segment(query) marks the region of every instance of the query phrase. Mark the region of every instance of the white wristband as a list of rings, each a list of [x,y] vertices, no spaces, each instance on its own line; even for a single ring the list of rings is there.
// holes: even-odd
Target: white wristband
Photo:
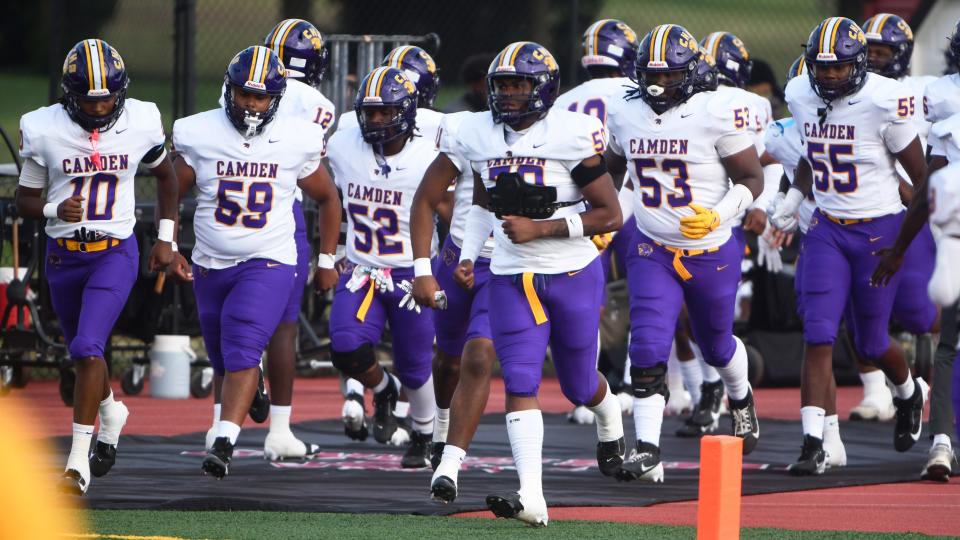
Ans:
[[[333,255],[325,253],[319,253],[317,260],[317,267],[321,269],[333,269],[335,266],[335,259]]]
[[[158,225],[158,240],[166,242],[172,242],[174,233],[174,221],[169,219],[160,219]]]
[[[432,270],[431,259],[422,257],[414,259],[413,264],[415,277],[428,276],[432,276]]]
[[[579,213],[564,218],[568,229],[568,236],[572,238],[584,237],[584,232],[582,219]]]
[[[58,218],[57,210],[59,205],[57,203],[49,202],[44,205],[42,210],[44,217],[49,218]]]
[[[176,242],[171,242],[172,250],[174,252],[178,252],[178,246]]]

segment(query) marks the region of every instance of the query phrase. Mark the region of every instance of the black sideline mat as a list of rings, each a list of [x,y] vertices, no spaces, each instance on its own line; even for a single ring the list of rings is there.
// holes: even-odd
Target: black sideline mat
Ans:
[[[248,427],[241,435],[228,478],[218,481],[200,474],[204,433],[171,437],[149,436],[122,436],[116,465],[108,476],[94,479],[84,501],[92,509],[267,510],[367,513],[440,514],[483,509],[487,493],[516,491],[518,485],[502,415],[485,415],[459,478],[460,493],[454,505],[438,505],[428,500],[430,470],[401,470],[402,449],[378,444],[371,438],[364,442],[348,441],[338,420],[307,422],[293,426],[298,436],[319,444],[325,451],[313,460],[271,464],[261,458],[266,429]],[[666,467],[664,484],[624,483],[600,475],[595,464],[595,427],[569,424],[563,414],[545,414],[545,439],[543,475],[545,496],[550,506],[640,506],[697,498],[699,442],[672,436],[681,420],[667,417],[661,447]],[[792,478],[784,470],[799,454],[802,433],[798,421],[762,420],[760,445],[744,462],[743,494],[755,494],[917,480],[929,445],[926,434],[909,453],[897,453],[892,447],[893,424],[843,422],[841,427],[849,465],[813,478]],[[69,447],[68,437],[56,440],[65,455]],[[632,419],[624,418],[628,441],[633,432]],[[729,417],[723,417],[721,431],[729,428]]]

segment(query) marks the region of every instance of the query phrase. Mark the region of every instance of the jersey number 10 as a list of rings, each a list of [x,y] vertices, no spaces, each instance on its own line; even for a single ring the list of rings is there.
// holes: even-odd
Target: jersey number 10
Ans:
[[[92,176],[72,178],[70,182],[74,188],[72,196],[83,195],[84,186],[89,179],[89,185],[86,198],[87,208],[85,215],[88,221],[108,221],[113,219],[113,208],[116,198],[116,192],[119,178],[114,174],[98,173]],[[103,210],[99,211],[102,203]],[[105,194],[101,192],[105,189]]]

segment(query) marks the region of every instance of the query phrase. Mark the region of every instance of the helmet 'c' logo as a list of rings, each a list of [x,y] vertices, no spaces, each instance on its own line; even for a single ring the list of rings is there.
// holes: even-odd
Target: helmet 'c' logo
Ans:
[[[310,42],[313,47],[316,51],[320,51],[323,45],[322,38],[320,34],[316,29],[312,28],[306,28],[302,33],[302,37],[306,40]]]
[[[635,32],[624,23],[617,23],[616,27],[623,32],[626,40],[630,43],[636,43],[637,39]]]
[[[428,72],[432,74],[436,72],[436,65],[434,61],[425,51],[421,50],[419,53],[419,55],[424,62],[426,66]]]
[[[63,69],[63,74],[71,74],[76,73],[77,69],[77,65],[76,64],[78,56],[76,50],[71,50],[64,62]]]
[[[901,19],[897,21],[897,26],[905,35],[908,40],[913,41],[913,35],[912,31],[909,26],[904,20]]]
[[[541,47],[533,51],[532,56],[536,59],[542,61],[550,71],[558,70],[558,66],[552,55],[551,55],[545,48]]]
[[[849,37],[859,42],[863,45],[866,45],[867,43],[865,35],[859,27],[852,25],[848,33]]]
[[[118,70],[124,70],[124,62],[118,53],[113,49],[112,54],[114,67]]]
[[[396,82],[402,84],[405,90],[410,94],[416,94],[416,88],[414,84],[410,80],[398,73],[395,77]]]
[[[678,40],[681,47],[687,48],[695,52],[699,52],[699,46],[694,37],[688,33],[684,32],[680,36]]]

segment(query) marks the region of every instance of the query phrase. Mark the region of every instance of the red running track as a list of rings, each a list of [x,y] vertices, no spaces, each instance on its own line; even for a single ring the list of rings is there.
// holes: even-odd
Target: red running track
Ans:
[[[889,484],[748,496],[743,499],[742,525],[746,527],[766,527],[802,530],[852,530],[868,532],[915,532],[940,535],[960,535],[960,482],[939,484],[919,481],[915,483]],[[138,396],[123,396],[116,384],[117,399],[123,400],[132,412],[124,433],[129,434],[173,435],[204,431],[210,426],[212,399],[163,400],[149,398],[149,386]],[[659,504],[652,507],[591,507],[551,508],[552,520],[593,520],[680,525],[696,525],[696,501]],[[342,400],[337,379],[333,378],[297,379],[293,418],[294,422],[339,417]],[[36,435],[42,437],[69,435],[71,430],[71,410],[60,401],[56,382],[33,382],[25,389],[12,391],[27,400],[43,423],[36,426]],[[799,391],[795,389],[757,389],[756,394],[759,415],[765,418],[799,420]],[[556,379],[546,379],[541,388],[541,405],[546,412],[566,412],[571,407],[561,394]],[[862,396],[859,387],[838,388],[838,408],[842,419]],[[492,393],[486,413],[503,412],[503,381],[495,380],[491,386]],[[463,514],[469,517],[489,517],[488,513]],[[917,463],[918,478],[923,464]]]

